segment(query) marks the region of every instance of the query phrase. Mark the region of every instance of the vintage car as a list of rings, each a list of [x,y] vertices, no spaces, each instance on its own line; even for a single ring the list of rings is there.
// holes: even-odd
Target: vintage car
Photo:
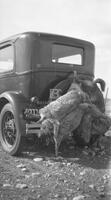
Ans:
[[[40,127],[36,122],[39,117],[38,111],[39,107],[45,106],[49,100],[57,95],[58,89],[62,90],[64,94],[68,86],[67,87],[66,81],[73,73],[76,70],[81,79],[93,81],[94,77],[94,63],[95,49],[93,44],[89,42],[82,40],[69,37],[62,36],[51,34],[32,32],[27,32],[16,35],[5,40],[0,42],[0,139],[3,149],[11,155],[16,155],[21,151],[22,147],[23,138],[26,136],[34,133],[35,135],[39,131]]]

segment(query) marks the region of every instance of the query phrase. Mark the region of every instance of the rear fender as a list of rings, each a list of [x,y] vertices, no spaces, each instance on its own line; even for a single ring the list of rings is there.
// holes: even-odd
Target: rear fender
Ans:
[[[23,135],[25,135],[26,131],[25,121],[23,117],[23,110],[29,103],[29,101],[24,97],[22,93],[18,92],[14,91],[16,92],[8,91],[9,92],[5,92],[0,95],[0,113],[3,107],[6,103],[10,103],[12,105],[15,116],[16,126],[17,124],[17,129],[19,129],[19,132]]]

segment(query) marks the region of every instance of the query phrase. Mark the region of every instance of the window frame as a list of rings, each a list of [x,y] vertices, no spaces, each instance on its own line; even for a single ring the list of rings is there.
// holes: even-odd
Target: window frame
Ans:
[[[2,43],[0,45],[0,50],[5,48],[9,46],[13,47],[12,48],[13,60],[13,68],[10,70],[5,71],[1,72],[0,71],[0,76],[4,75],[9,74],[9,75],[15,72],[15,53],[14,48],[15,50],[14,45],[14,43],[12,41],[8,42],[10,41]]]
[[[80,67],[84,66],[84,58],[85,50],[83,46],[81,48],[81,46],[66,44],[68,43],[52,43],[51,46],[51,63],[54,64],[61,64],[59,65],[63,64],[61,65],[65,64],[64,65],[72,66],[76,66]],[[70,47],[74,48],[72,47],[82,49],[83,53],[83,56],[82,54],[78,54],[81,55],[81,64],[70,63],[60,62],[53,62],[52,60],[53,54],[52,53],[53,45],[58,45],[63,46]]]

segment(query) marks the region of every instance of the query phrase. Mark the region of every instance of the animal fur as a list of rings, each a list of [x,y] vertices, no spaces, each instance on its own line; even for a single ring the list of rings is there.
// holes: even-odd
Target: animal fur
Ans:
[[[42,123],[41,126],[40,136],[44,134],[50,134],[52,130],[55,144],[55,151],[56,157],[58,154],[58,149],[64,137],[68,136],[79,124],[84,111],[80,105],[87,101],[89,102],[88,96],[82,91],[80,85],[75,82],[75,80],[74,80],[69,89],[67,93],[60,97],[56,100],[50,103],[46,106],[38,111],[41,117],[40,122]]]
[[[43,108],[40,109],[39,112],[41,119],[38,121],[41,122],[41,128],[39,138],[43,135],[45,135],[52,136],[54,140],[55,144],[55,153],[56,157],[58,154],[58,150],[62,140],[66,137],[67,137],[73,132],[74,134],[74,130],[77,130],[78,136],[79,136],[78,130],[79,132],[82,126],[83,131],[82,138],[83,136],[85,143],[89,143],[90,139],[91,129],[90,129],[92,125],[92,117],[94,118],[98,116],[98,117],[102,116],[101,110],[103,111],[101,106],[99,100],[102,94],[97,85],[97,83],[100,83],[101,88],[103,91],[105,86],[103,82],[99,79],[93,82],[89,80],[79,80],[76,73],[74,75],[73,81],[66,94],[63,95]],[[98,95],[98,91],[99,89],[99,93]]]
[[[74,88],[73,86],[73,89],[69,90],[67,93],[62,96],[61,96],[56,100],[50,103],[46,106],[45,107],[40,109],[39,111],[40,117],[41,115],[41,120],[39,121],[43,121],[44,119],[51,118],[56,119],[61,122],[63,118],[67,115],[72,111],[76,109],[76,108],[80,103],[84,102],[85,95],[84,94],[80,88],[76,83]]]
[[[79,125],[84,111],[79,107],[75,109],[75,110],[71,112],[63,119],[61,123],[57,120],[49,118],[44,120],[42,123],[41,128],[41,135],[47,135],[52,137],[52,135],[55,143],[55,155],[58,156],[58,150],[62,141],[64,140],[62,139],[69,137],[72,133],[72,131],[76,129]]]
[[[106,130],[107,132],[111,125],[111,119],[99,110],[96,105],[92,104],[87,104],[86,102],[84,113],[82,117],[80,125],[79,125],[75,131],[73,131],[73,137],[75,140],[79,145],[80,146],[88,145],[92,145],[97,139],[98,138],[105,134]]]

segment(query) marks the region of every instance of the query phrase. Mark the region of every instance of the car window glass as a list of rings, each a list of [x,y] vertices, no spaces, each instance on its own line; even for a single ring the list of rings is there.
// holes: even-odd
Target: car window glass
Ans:
[[[54,44],[52,46],[52,62],[60,63],[71,64],[82,65],[83,63],[83,49],[81,48],[70,46],[66,45]]]
[[[13,57],[14,57],[13,54],[13,48],[10,44],[9,46],[6,46],[0,49],[0,73],[7,72],[13,70],[14,61],[12,60],[14,60]]]

